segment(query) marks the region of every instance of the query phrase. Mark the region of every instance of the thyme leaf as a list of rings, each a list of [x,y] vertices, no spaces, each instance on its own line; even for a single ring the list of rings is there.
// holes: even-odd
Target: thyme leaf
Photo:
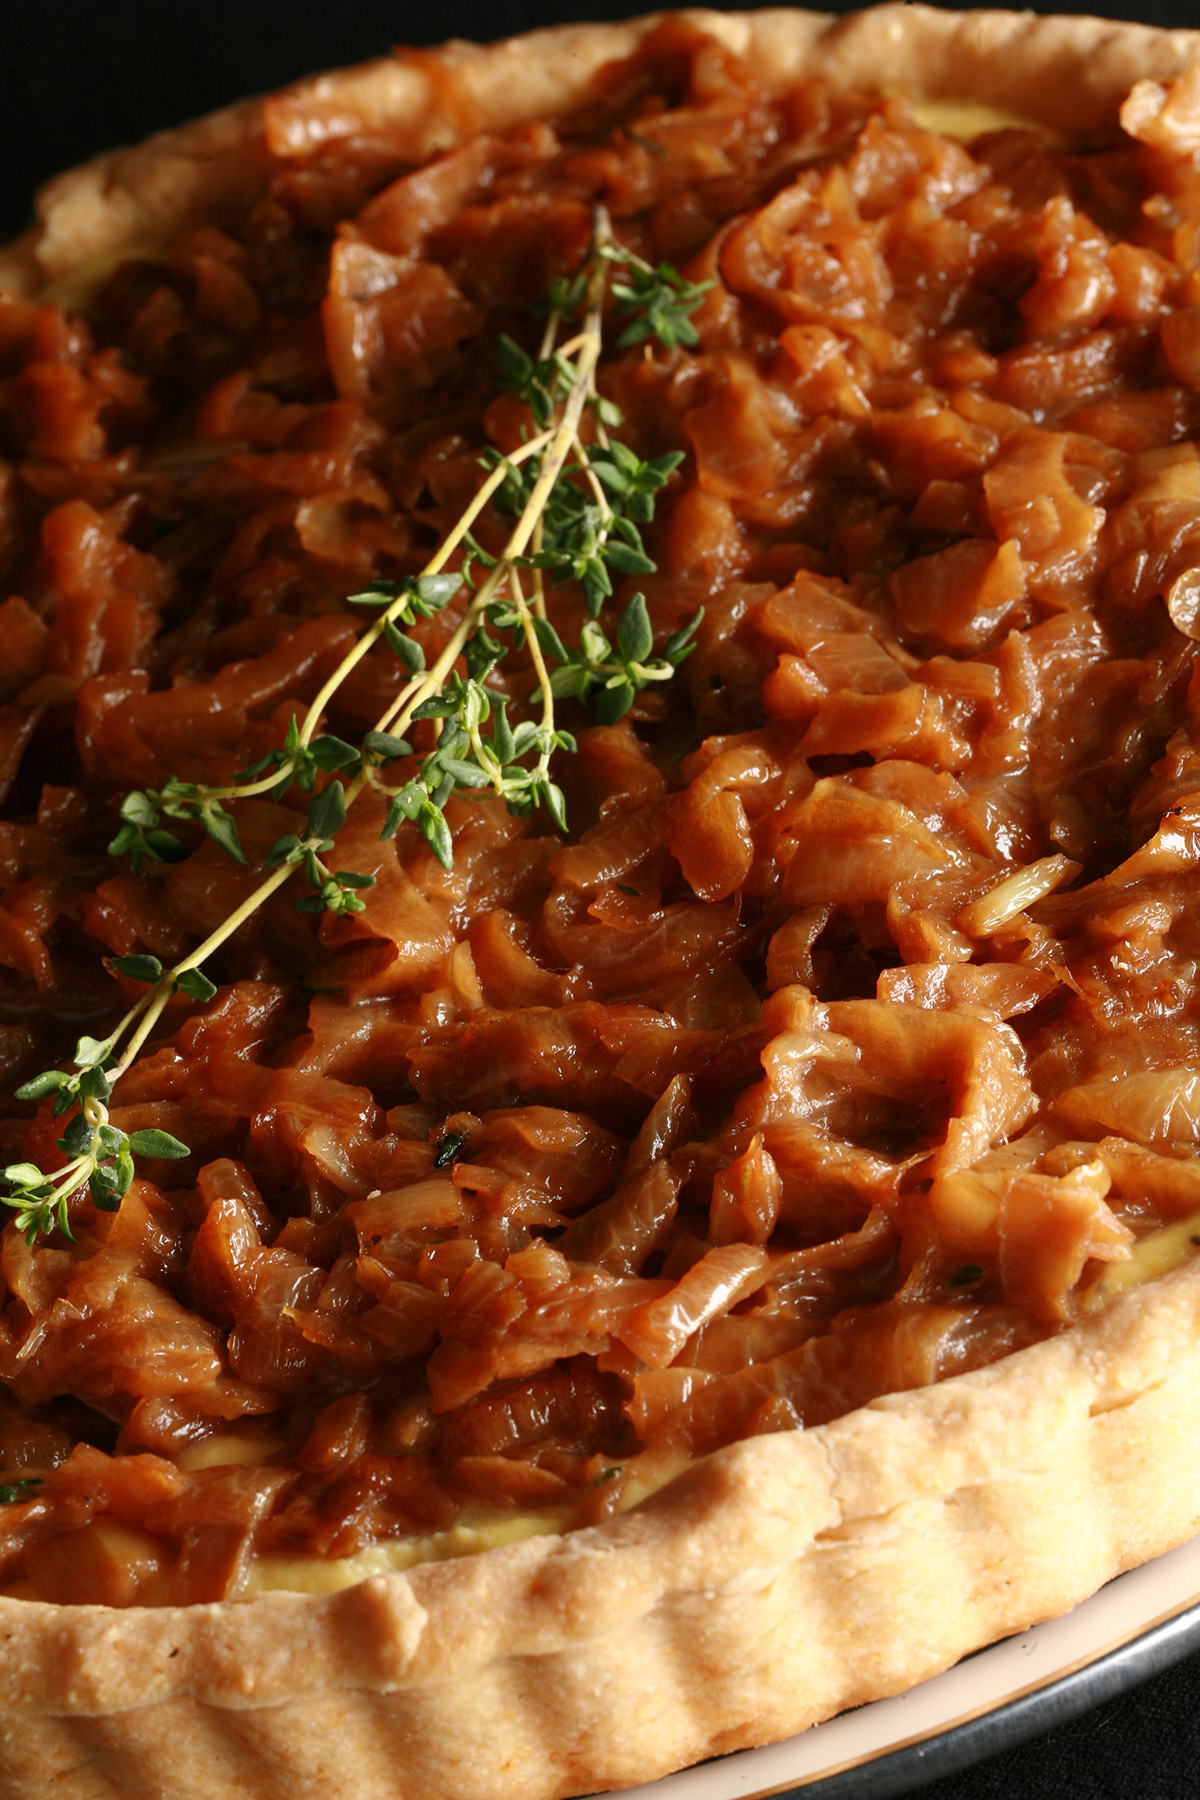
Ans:
[[[41,1484],[41,1478],[33,1477],[23,1477],[0,1485],[0,1506],[25,1501],[33,1497],[33,1493]]]

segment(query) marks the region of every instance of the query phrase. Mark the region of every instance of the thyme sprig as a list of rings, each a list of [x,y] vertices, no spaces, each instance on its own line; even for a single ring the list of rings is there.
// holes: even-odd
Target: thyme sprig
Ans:
[[[592,705],[603,724],[622,718],[640,689],[668,679],[691,650],[701,613],[670,637],[657,657],[644,595],[627,602],[611,643],[597,620],[618,578],[654,572],[640,532],[682,455],[675,452],[646,460],[608,434],[622,423],[619,408],[598,393],[596,382],[609,277],[621,349],[656,338],[669,349],[698,341],[691,314],[711,283],[690,284],[666,265],[653,268],[615,242],[605,214],[598,208],[592,250],[573,277],[552,282],[541,346],[536,359],[507,337],[498,342],[499,380],[528,406],[535,433],[507,456],[490,450],[481,457],[482,481],[468,507],[417,576],[372,583],[348,602],[376,614],[300,717],[292,716],[283,741],[223,785],[203,785],[178,779],[125,795],[109,854],[129,857],[133,868],[183,859],[189,847],[169,823],[198,825],[235,863],[250,867],[230,806],[259,794],[280,801],[295,787],[308,801],[304,828],[280,837],[264,855],[256,884],[207,939],[170,969],[148,954],[110,959],[111,970],[144,989],[105,1039],[79,1038],[72,1071],[46,1070],[17,1090],[20,1100],[52,1100],[51,1117],[67,1119],[56,1146],[66,1163],[54,1172],[18,1162],[0,1171],[2,1199],[29,1243],[56,1228],[70,1237],[69,1202],[85,1188],[99,1210],[116,1211],[134,1176],[135,1157],[187,1157],[188,1147],[163,1130],[122,1131],[109,1117],[111,1095],[176,994],[204,1004],[217,990],[201,967],[299,869],[309,888],[295,903],[305,913],[360,912],[376,874],[333,866],[337,837],[354,802],[368,789],[387,802],[381,841],[411,821],[443,867],[450,869],[454,849],[444,806],[455,791],[492,790],[519,816],[544,805],[559,830],[566,830],[566,801],[550,770],[555,753],[574,751],[576,741],[556,721],[555,702],[568,697]],[[404,675],[398,693],[358,747],[321,729],[329,703],[357,665],[378,647],[396,658]],[[510,648],[528,654],[541,716],[510,721],[508,698],[488,682]],[[544,581],[579,583],[589,614],[576,648],[567,646],[546,615]],[[431,666],[413,630],[465,593],[463,612]],[[473,528],[489,505],[512,525],[498,555],[484,549]],[[434,744],[418,757],[408,732],[429,723]],[[564,343],[556,341],[568,319],[579,326]],[[390,772],[401,763],[409,766],[398,785]]]
[[[540,640],[560,664],[551,677],[552,693],[594,703],[597,716],[602,724],[616,723],[628,711],[638,691],[652,683],[669,680],[694,646],[694,635],[701,621],[698,615],[671,636],[663,646],[661,657],[653,658],[653,632],[643,594],[635,594],[622,613],[613,647],[596,621],[590,620],[583,625],[579,650],[567,649],[549,622],[537,620],[536,629]]]
[[[40,1100],[54,1094],[52,1117],[58,1117],[76,1107],[56,1146],[67,1159],[65,1167],[49,1175],[30,1162],[10,1165],[2,1173],[11,1190],[4,1200],[16,1213],[16,1224],[30,1245],[54,1222],[69,1238],[68,1201],[85,1185],[98,1210],[116,1212],[134,1176],[134,1155],[174,1160],[189,1155],[189,1148],[164,1130],[145,1129],[127,1133],[110,1122],[107,1105],[115,1077],[110,1071],[112,1041],[83,1037],[75,1049],[76,1073],[48,1070],[18,1089],[18,1099]]]
[[[654,269],[639,260],[629,259],[625,262],[629,272],[627,282],[613,282],[617,320],[627,320],[625,328],[617,340],[618,349],[628,348],[654,336],[671,349],[681,344],[692,348],[700,341],[691,314],[714,282],[688,283],[671,266],[664,263]]]

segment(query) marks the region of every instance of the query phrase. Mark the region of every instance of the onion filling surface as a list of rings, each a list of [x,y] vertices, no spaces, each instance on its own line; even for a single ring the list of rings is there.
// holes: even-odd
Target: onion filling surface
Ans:
[[[317,1585],[601,1519],[649,1494],[692,1459],[750,1434],[793,1429],[1008,1355],[1189,1256],[1200,1232],[1200,766],[1198,178],[1180,119],[1189,95],[1135,92],[1113,142],[1073,148],[1003,119],[950,116],[808,84],[770,98],[693,26],[669,21],[606,77],[588,114],[473,140],[414,172],[381,140],[283,161],[255,209],[119,264],[79,312],[0,295],[0,789],[0,1067],[7,1093],[122,1013],[130,991],[112,957],[182,957],[237,905],[253,878],[186,825],[183,859],[130,869],[107,854],[129,789],[227,780],[278,744],[364,626],[348,594],[417,571],[481,484],[483,450],[516,453],[537,422],[495,379],[497,335],[537,348],[531,306],[586,253],[597,203],[637,254],[710,284],[694,317],[699,342],[608,349],[597,383],[640,457],[684,452],[645,538],[656,568],[625,583],[644,592],[658,646],[703,606],[695,654],[612,725],[564,708],[580,748],[557,763],[570,835],[480,794],[449,800],[453,866],[443,869],[413,824],[385,843],[368,795],[339,835],[339,859],[376,875],[361,912],[312,919],[283,890],[219,954],[211,1003],[179,997],[113,1098],[114,1124],[181,1137],[191,1157],[144,1165],[115,1214],[74,1198],[69,1239],[2,1234],[0,1585],[18,1597],[154,1605]],[[403,680],[396,659],[371,656],[335,696],[327,730],[357,741]],[[6,1158],[55,1166],[58,1121],[14,1100],[2,1128]],[[305,816],[299,790],[244,803],[239,822],[252,861]],[[584,598],[570,581],[548,590],[555,625],[578,637]],[[461,614],[465,594],[414,631],[431,662]],[[518,719],[533,685],[521,660],[500,675]],[[494,553],[505,521],[489,508],[477,536]]]

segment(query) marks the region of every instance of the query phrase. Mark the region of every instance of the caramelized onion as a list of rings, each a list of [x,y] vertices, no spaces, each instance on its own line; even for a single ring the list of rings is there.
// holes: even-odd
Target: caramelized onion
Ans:
[[[1011,128],[961,142],[925,128],[899,97],[758,93],[695,24],[668,15],[652,35],[654,67],[607,72],[613,109],[468,140],[414,170],[307,101],[269,102],[262,203],[110,271],[86,321],[57,305],[1,296],[0,473],[0,1063],[8,1156],[58,1168],[60,1123],[13,1092],[119,1018],[137,988],[111,957],[181,958],[243,901],[255,879],[183,820],[177,861],[119,868],[106,852],[129,788],[228,781],[278,745],[364,629],[354,591],[417,572],[478,489],[484,451],[513,452],[530,426],[525,403],[497,387],[490,346],[501,331],[538,350],[529,309],[582,259],[597,202],[650,265],[671,257],[704,289],[693,342],[608,343],[597,383],[637,456],[682,455],[644,535],[654,569],[618,579],[617,607],[641,587],[657,647],[702,607],[693,655],[613,725],[560,703],[579,753],[556,760],[572,826],[566,840],[483,791],[447,802],[454,862],[444,870],[411,824],[384,840],[385,798],[360,798],[338,838],[338,866],[373,874],[360,914],[311,920],[281,891],[212,960],[213,1002],[178,994],[114,1096],[114,1122],[182,1137],[189,1158],[145,1166],[113,1215],[74,1195],[68,1235],[30,1245],[10,1222],[0,1243],[0,1474],[40,1482],[0,1510],[6,1591],[108,1604],[203,1602],[247,1592],[256,1555],[303,1561],[520,1511],[556,1527],[589,1521],[663,1471],[750,1433],[803,1428],[889,1393],[989,1362],[1064,1327],[1150,1263],[1139,1244],[1190,1241],[1200,1129],[1200,676],[1197,672],[1200,330],[1195,288],[1199,76],[1135,86],[1112,143],[1068,148]],[[356,742],[394,702],[404,673],[381,649],[336,691],[322,729]],[[296,787],[236,804],[250,859],[303,826],[307,797]],[[585,598],[572,579],[545,590],[557,631],[577,643]],[[533,680],[518,654],[490,678],[523,718]],[[462,599],[413,630],[431,663],[461,616]],[[485,549],[507,529],[492,507],[475,524]]]

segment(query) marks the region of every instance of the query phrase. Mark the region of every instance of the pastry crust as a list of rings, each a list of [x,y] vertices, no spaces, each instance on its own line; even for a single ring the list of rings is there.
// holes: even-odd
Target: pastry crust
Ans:
[[[372,1580],[329,1597],[276,1594],[238,1605],[138,1611],[0,1601],[6,1655],[0,1675],[0,1775],[6,1795],[43,1792],[49,1768],[67,1800],[127,1800],[134,1768],[147,1792],[217,1800],[238,1785],[258,1800],[434,1800],[539,1800],[646,1780],[701,1757],[783,1737],[851,1705],[903,1690],[978,1646],[1066,1609],[1114,1575],[1186,1539],[1200,1514],[1200,1270],[1190,1266],[1118,1301],[1100,1318],[988,1368],[926,1389],[882,1398],[824,1427],[744,1441],[703,1461],[644,1506],[602,1526]]]
[[[1191,1266],[1121,1296],[1099,1317],[988,1368],[927,1389],[885,1397],[825,1427],[749,1440],[704,1460],[634,1512],[567,1537],[542,1537],[320,1597],[276,1594],[229,1606],[123,1611],[0,1600],[0,1790],[12,1800],[52,1790],[64,1800],[128,1800],[132,1792],[208,1800],[240,1790],[258,1800],[545,1800],[649,1779],[704,1756],[783,1737],[846,1707],[905,1689],[976,1647],[1070,1607],[1115,1574],[1186,1539],[1200,1523],[1200,1267]],[[41,196],[38,227],[0,259],[0,285],[35,293],[50,283],[83,283],[120,253],[251,204],[275,158],[405,123],[402,150],[415,161],[475,130],[572,107],[603,63],[632,52],[652,21],[545,31],[487,49],[461,44],[314,79],[267,101],[251,101],[59,178]],[[1009,106],[1077,133],[1105,127],[1135,79],[1167,80],[1200,57],[1200,33],[1003,13],[950,14],[893,4],[842,20],[780,10],[743,16],[691,13],[775,87],[813,69],[841,82]],[[439,72],[450,68],[468,104],[449,110]]]

